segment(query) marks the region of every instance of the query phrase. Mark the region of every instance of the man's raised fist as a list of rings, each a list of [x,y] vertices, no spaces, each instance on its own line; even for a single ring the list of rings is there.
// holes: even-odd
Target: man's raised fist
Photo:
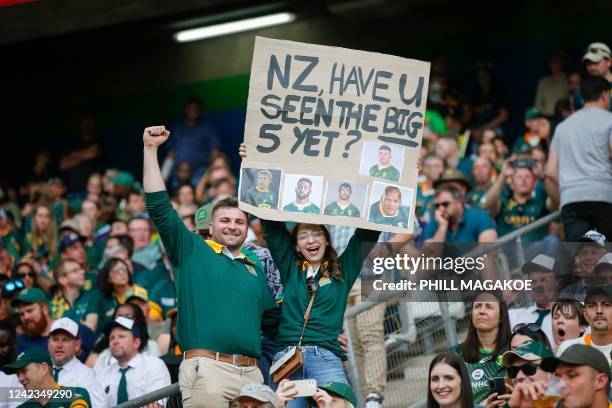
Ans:
[[[161,145],[169,138],[170,132],[163,126],[154,126],[145,128],[143,135],[143,142],[145,147],[149,147],[156,148]]]

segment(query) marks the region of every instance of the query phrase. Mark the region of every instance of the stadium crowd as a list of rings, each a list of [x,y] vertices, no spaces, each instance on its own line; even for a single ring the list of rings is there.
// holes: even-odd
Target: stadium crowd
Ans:
[[[350,344],[342,332],[346,306],[358,302],[360,266],[368,256],[407,251],[412,254],[424,243],[490,243],[559,209],[562,218],[521,237],[524,242],[539,244],[573,242],[569,276],[562,275],[560,261],[540,244],[520,270],[534,283],[529,306],[520,308],[516,293],[484,292],[472,299],[467,338],[430,362],[427,395],[427,407],[550,407],[559,402],[567,408],[608,406],[612,355],[612,256],[606,238],[612,236],[612,121],[610,110],[612,74],[610,49],[604,43],[592,43],[583,57],[583,70],[566,72],[563,52],[550,55],[551,75],[539,81],[533,106],[524,111],[525,132],[515,139],[502,131],[510,114],[490,66],[479,64],[472,98],[448,78],[448,60],[441,54],[432,60],[427,112],[423,138],[414,235],[393,235],[345,227],[299,224],[290,229],[283,223],[257,219],[237,208],[237,181],[220,137],[202,114],[201,102],[195,97],[185,103],[185,119],[169,130],[162,125],[144,129],[144,171],[142,183],[127,171],[104,168],[103,149],[92,117],[82,118],[80,142],[54,162],[47,151],[38,152],[28,184],[3,186],[0,195],[0,367],[0,387],[74,390],[69,407],[111,407],[179,381],[184,406],[225,407],[231,404],[242,407],[355,407],[358,400],[348,383],[344,365]],[[352,342],[363,352],[358,365],[363,374],[360,388],[367,408],[382,407],[387,379],[383,324],[385,303],[358,315]],[[300,349],[301,369],[282,378],[269,368],[282,359],[293,359]],[[304,379],[316,379],[316,389],[303,395]],[[46,406],[50,399],[42,397],[26,402],[24,406]],[[169,144],[163,163],[158,163],[158,147]],[[0,406],[12,407],[20,404],[6,399]]]

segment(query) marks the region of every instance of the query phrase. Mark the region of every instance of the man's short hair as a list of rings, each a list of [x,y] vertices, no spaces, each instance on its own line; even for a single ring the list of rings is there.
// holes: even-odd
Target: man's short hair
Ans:
[[[211,218],[214,218],[214,215],[216,211],[220,209],[231,208],[239,209],[238,201],[234,198],[233,197],[229,197],[221,200],[216,203],[213,208],[211,212]],[[247,213],[241,210],[240,211],[246,216],[244,217],[248,219],[248,217]]]
[[[381,150],[385,150],[391,152],[391,148],[387,145],[381,145],[378,150],[380,151]]]
[[[58,284],[59,286],[59,278],[65,275],[66,275],[66,265],[69,263],[74,263],[80,266],[79,262],[78,262],[72,258],[68,258],[66,259],[60,260],[53,270],[53,275],[54,279]]]
[[[152,232],[153,230],[153,225],[150,219],[144,216],[136,216],[132,218],[131,218],[128,223],[128,228],[129,230],[129,226],[135,221],[140,220],[145,221],[148,225],[150,231]]]
[[[393,192],[396,192],[399,196],[401,201],[401,192],[399,188],[395,186],[387,186],[384,191],[383,197],[384,197]]]
[[[339,191],[343,188],[345,188],[352,192],[352,188],[350,184],[345,182],[339,185],[339,187],[338,191]]]
[[[610,91],[610,84],[605,78],[597,76],[588,76],[582,80],[580,87],[580,91],[584,102],[592,102],[597,101],[601,97],[602,93]]]
[[[302,181],[307,182],[312,188],[312,181],[308,178],[302,177],[304,178],[300,178],[297,183],[296,186],[300,184]]]
[[[440,186],[435,190],[434,197],[438,197],[440,195],[445,192],[450,193],[453,198],[453,199],[457,200],[464,201],[464,197],[461,191],[454,186],[453,185],[443,184],[445,185]]]

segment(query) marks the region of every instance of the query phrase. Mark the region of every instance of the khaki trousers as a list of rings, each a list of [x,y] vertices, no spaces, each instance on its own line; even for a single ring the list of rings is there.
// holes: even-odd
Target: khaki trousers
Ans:
[[[179,371],[179,383],[184,408],[222,408],[229,407],[230,402],[240,394],[241,388],[245,385],[254,383],[263,384],[263,377],[258,367],[241,367],[231,364],[217,361],[203,357],[194,357],[185,360],[181,363]]]
[[[351,332],[351,336],[361,380],[361,389],[365,397],[370,393],[376,393],[383,398],[387,379],[387,365],[386,350],[384,344],[384,319],[387,303],[382,301],[366,311],[359,314],[349,322]],[[357,281],[354,285],[349,295],[349,304],[354,305],[361,302],[361,282]]]

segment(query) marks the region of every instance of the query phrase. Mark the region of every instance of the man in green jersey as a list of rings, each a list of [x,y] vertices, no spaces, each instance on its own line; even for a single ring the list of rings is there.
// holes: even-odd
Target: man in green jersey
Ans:
[[[381,199],[373,204],[370,209],[368,221],[380,224],[384,224],[407,229],[408,225],[410,210],[408,206],[401,205],[401,192],[399,188],[394,186],[387,186]]]
[[[8,364],[3,367],[3,371],[7,374],[17,374],[19,380],[26,390],[32,393],[33,397],[19,406],[21,408],[91,408],[90,398],[87,389],[76,387],[62,387],[55,381],[52,372],[52,364],[50,356],[47,354],[35,349],[30,349],[18,355],[15,362]]]
[[[324,210],[324,215],[334,215],[354,217],[359,217],[360,213],[358,208],[350,202],[350,198],[352,193],[352,186],[348,183],[343,183],[339,185],[338,195],[338,199],[334,202],[326,206]]]
[[[256,186],[247,190],[244,200],[247,203],[260,208],[276,208],[278,199],[277,194],[270,190],[270,186],[272,181],[272,174],[269,170],[261,169],[257,173],[257,178],[258,182]]]
[[[215,408],[229,405],[230,401],[239,395],[241,387],[250,383],[263,383],[263,378],[255,360],[261,355],[261,330],[264,312],[277,307],[267,285],[266,276],[260,262],[255,255],[242,251],[242,246],[246,238],[248,223],[247,214],[240,210],[236,200],[226,199],[219,201],[212,209],[209,227],[211,240],[207,240],[197,233],[189,231],[171,204],[163,180],[157,157],[157,148],[168,139],[171,134],[162,126],[146,128],[143,135],[144,158],[143,186],[146,193],[147,210],[158,231],[172,266],[177,291],[179,315],[177,326],[177,337],[185,358],[179,369],[179,382],[184,408],[201,407]]]
[[[312,188],[312,181],[307,178],[303,177],[299,179],[295,189],[296,199],[292,203],[288,204],[283,207],[283,211],[300,212],[312,214],[320,214],[320,208],[316,205],[310,202],[310,195]]]
[[[533,160],[529,158],[516,158],[512,157],[504,162],[501,175],[493,184],[485,196],[485,208],[497,218],[497,228],[498,236],[503,236],[537,220],[557,208],[551,197],[545,193],[535,194],[536,178],[533,172]],[[521,239],[525,242],[536,242],[541,240],[548,234],[548,227],[543,227],[527,234]],[[512,192],[512,196],[505,196],[503,193],[506,182]]]
[[[392,156],[390,147],[386,145],[381,145],[378,150],[378,159],[379,163],[371,167],[369,171],[370,176],[382,178],[393,181],[398,181],[400,177],[400,172],[391,164],[391,160]]]

